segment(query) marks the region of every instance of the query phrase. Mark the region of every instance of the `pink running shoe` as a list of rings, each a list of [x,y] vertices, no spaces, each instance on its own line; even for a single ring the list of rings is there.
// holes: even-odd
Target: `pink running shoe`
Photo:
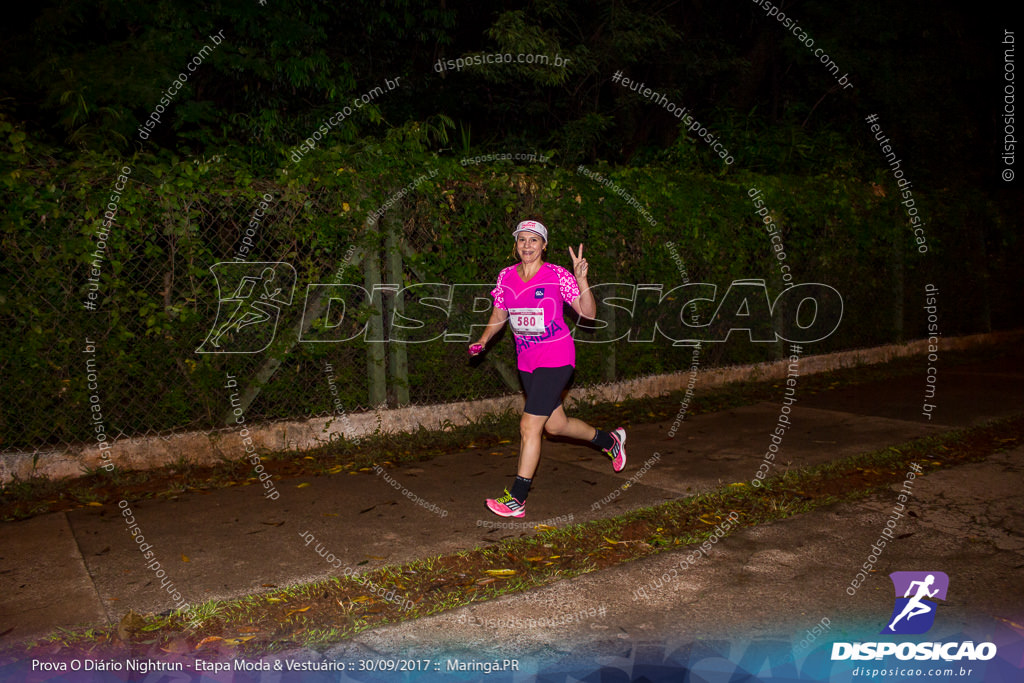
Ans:
[[[626,451],[625,447],[626,439],[626,431],[621,427],[609,432],[614,442],[613,446],[605,451],[612,460],[613,470],[618,473],[623,470],[626,464]]]
[[[505,495],[497,499],[487,499],[486,504],[490,511],[497,515],[504,517],[515,517],[520,518],[525,516],[525,504],[515,499],[505,488]]]

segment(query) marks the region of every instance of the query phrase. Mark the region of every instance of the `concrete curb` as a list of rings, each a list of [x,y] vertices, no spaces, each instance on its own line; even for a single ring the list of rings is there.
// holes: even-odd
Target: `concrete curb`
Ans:
[[[523,410],[524,400],[520,394],[502,397],[425,406],[384,409],[346,415],[343,420],[335,416],[245,425],[253,444],[261,452],[306,451],[342,438],[355,441],[372,434],[410,432],[418,429],[439,430],[449,425],[464,425],[489,414]],[[159,468],[184,459],[195,465],[208,465],[243,458],[246,451],[239,428],[117,439],[110,451],[110,461],[124,469],[137,470]],[[74,444],[58,450],[0,454],[0,484],[37,477],[56,479],[82,476],[87,468],[95,469],[104,463],[93,444]],[[905,343],[802,357],[800,363],[801,376],[863,365],[881,364],[895,359],[927,353],[929,341],[922,339]],[[661,396],[688,387],[690,371],[676,372],[575,390],[569,401],[612,402],[632,398]],[[786,377],[787,360],[699,370],[695,384],[703,389],[741,381],[764,381]],[[1024,336],[1024,332],[1015,331],[942,338],[941,352],[956,351],[1017,340]]]

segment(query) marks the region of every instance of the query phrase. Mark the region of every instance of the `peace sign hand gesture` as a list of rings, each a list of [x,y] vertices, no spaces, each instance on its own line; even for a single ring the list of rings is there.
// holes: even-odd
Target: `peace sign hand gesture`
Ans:
[[[580,243],[578,249],[578,256],[573,250],[571,246],[569,248],[570,255],[572,260],[574,274],[578,282],[585,281],[588,273],[588,263],[583,257],[583,250],[582,243]]]

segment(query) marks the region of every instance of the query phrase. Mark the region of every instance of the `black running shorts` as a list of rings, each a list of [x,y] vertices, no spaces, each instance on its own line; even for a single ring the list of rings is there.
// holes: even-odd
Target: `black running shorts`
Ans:
[[[520,377],[526,393],[526,404],[524,412],[528,414],[549,417],[556,408],[561,404],[562,394],[572,378],[575,367],[567,365],[559,367],[538,367],[532,372],[519,371]]]

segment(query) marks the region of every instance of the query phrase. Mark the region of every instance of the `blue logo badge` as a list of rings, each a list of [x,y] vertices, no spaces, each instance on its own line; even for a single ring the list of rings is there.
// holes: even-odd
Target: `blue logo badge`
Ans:
[[[945,573],[937,571],[926,571],[920,572],[905,571],[890,573],[895,592],[895,602],[889,625],[879,633],[886,634],[922,634],[930,630],[934,622],[937,604],[927,598],[946,599],[949,582],[949,578]]]
[[[544,298],[544,287],[540,287],[535,289],[535,299],[540,299]]]

